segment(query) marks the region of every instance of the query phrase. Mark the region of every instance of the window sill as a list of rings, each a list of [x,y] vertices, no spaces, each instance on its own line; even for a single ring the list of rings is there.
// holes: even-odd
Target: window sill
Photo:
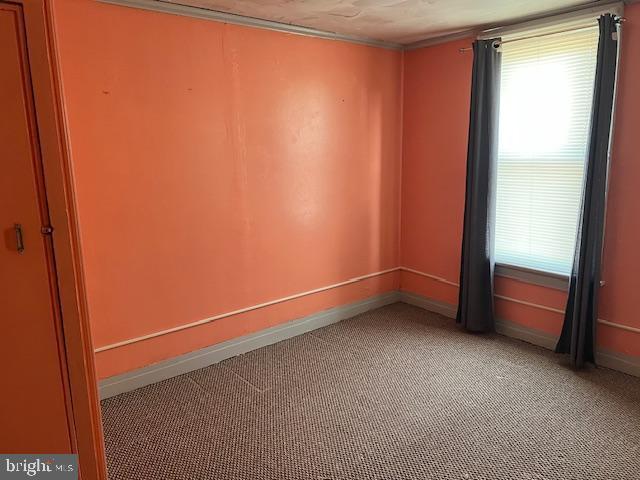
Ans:
[[[569,286],[569,277],[565,275],[547,272],[521,267],[503,264],[495,264],[495,275],[502,277],[514,279],[523,282],[560,290],[567,291]]]

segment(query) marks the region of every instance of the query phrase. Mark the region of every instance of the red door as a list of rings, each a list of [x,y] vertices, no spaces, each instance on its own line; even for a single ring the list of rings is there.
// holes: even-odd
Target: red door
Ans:
[[[58,310],[51,238],[41,230],[48,225],[48,218],[29,75],[22,12],[19,6],[0,3],[0,228],[2,235],[0,242],[0,397],[0,453],[71,453],[67,387]]]

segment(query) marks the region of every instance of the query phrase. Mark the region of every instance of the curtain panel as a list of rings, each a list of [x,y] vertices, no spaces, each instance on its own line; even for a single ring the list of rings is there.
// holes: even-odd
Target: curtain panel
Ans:
[[[493,331],[495,327],[493,294],[495,209],[495,198],[498,140],[499,92],[501,69],[501,54],[495,43],[500,39],[476,40],[473,45],[473,62],[470,119],[467,160],[467,171],[458,309],[456,321],[466,329],[475,332]]]

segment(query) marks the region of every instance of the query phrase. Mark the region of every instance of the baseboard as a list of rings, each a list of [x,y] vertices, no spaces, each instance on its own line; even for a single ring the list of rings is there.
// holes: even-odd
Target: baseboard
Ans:
[[[179,356],[156,364],[102,380],[99,385],[100,398],[104,399],[217,363],[221,361],[340,321],[371,310],[400,301],[451,318],[455,318],[457,309],[454,305],[432,299],[413,293],[402,291],[394,291],[346,305],[333,308],[293,321]],[[553,350],[558,338],[545,332],[526,327],[504,319],[498,319],[496,323],[496,332],[500,334]],[[609,351],[601,350],[597,352],[598,365],[635,376],[640,377],[640,358]]]
[[[419,307],[425,310],[439,314],[449,318],[455,318],[457,313],[457,308],[453,305],[432,299],[416,294],[404,291],[400,291],[399,294],[400,298],[398,299],[402,302]]]
[[[596,360],[598,365],[625,373],[633,376],[640,377],[640,358],[606,350],[599,350],[596,354]]]
[[[558,337],[536,329],[529,328],[508,320],[502,319],[496,319],[496,323],[495,327],[496,333],[506,336],[524,341],[550,350],[554,350],[558,340]]]
[[[553,351],[557,343],[558,337],[536,329],[529,328],[505,319],[496,319],[496,333],[524,341]],[[640,377],[640,358],[606,350],[597,350],[596,355],[597,365],[638,377]],[[455,319],[457,309],[454,305],[432,299],[413,293],[400,291],[400,301]]]
[[[393,291],[353,303],[333,308],[296,320],[251,334],[224,342],[160,362],[153,365],[102,380],[99,384],[100,399],[104,399],[202,368],[241,354],[323,327],[374,309],[400,301],[401,296],[398,291]]]
[[[508,320],[502,319],[496,319],[496,333],[549,349],[553,350],[557,341],[557,337],[538,330],[529,328]],[[457,307],[451,304],[426,297],[413,293],[400,291],[400,301],[401,301],[450,318],[455,318],[457,313]]]

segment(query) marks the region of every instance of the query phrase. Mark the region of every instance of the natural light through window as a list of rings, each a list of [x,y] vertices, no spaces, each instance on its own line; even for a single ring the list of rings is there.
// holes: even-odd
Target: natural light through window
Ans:
[[[587,148],[598,39],[598,30],[594,23],[593,28],[586,28],[558,34],[503,43],[500,103],[495,256],[497,263],[561,274],[570,274],[575,244],[575,237],[580,206],[586,152]]]

